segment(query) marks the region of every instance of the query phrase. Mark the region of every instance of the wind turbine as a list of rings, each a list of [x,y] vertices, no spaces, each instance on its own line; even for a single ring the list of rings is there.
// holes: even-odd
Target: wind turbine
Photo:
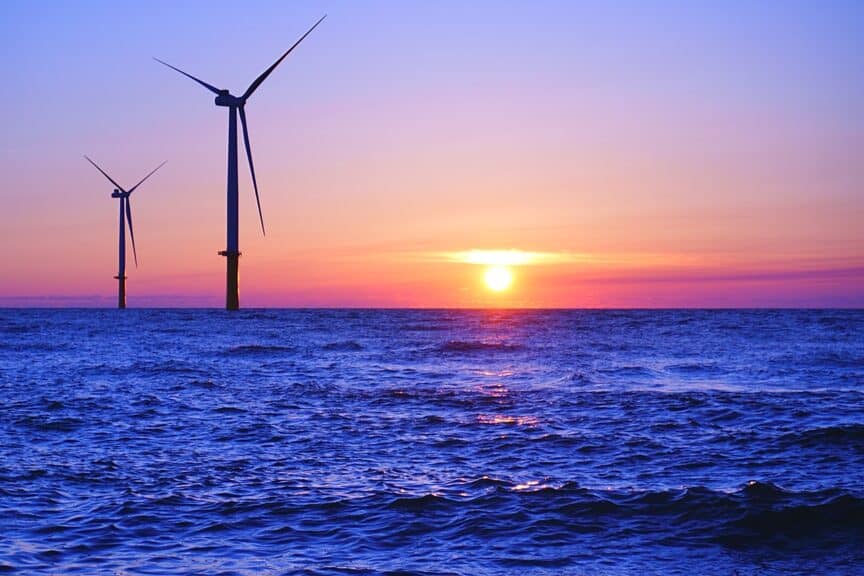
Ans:
[[[100,167],[91,159],[85,155],[84,157],[116,187],[110,197],[120,199],[119,222],[119,255],[118,274],[115,278],[119,281],[118,292],[118,308],[126,309],[126,278],[125,274],[126,258],[126,249],[125,226],[127,221],[132,244],[134,260],[137,269],[137,250],[135,244],[130,196],[140,185],[165,164],[163,162],[127,191],[125,190]]]
[[[239,295],[238,274],[240,253],[239,248],[239,218],[237,138],[237,118],[238,112],[241,121],[245,148],[252,179],[262,232],[266,236],[247,126],[245,107],[247,100],[284,59],[325,19],[326,15],[321,18],[277,60],[259,76],[255,79],[241,96],[234,96],[226,89],[219,89],[157,58],[155,60],[196,82],[216,95],[215,105],[228,108],[227,204],[227,249],[218,253],[227,258],[226,281],[226,310],[239,310]]]

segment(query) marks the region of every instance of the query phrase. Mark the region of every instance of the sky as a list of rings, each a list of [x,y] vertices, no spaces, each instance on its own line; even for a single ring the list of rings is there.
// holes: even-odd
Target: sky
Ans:
[[[864,3],[856,1],[418,1],[157,1],[147,2],[4,0],[0,5],[0,121],[0,242],[4,248],[0,293],[1,306],[113,306],[116,300],[118,209],[111,185],[82,157],[86,153],[124,186],[130,186],[164,160],[168,163],[132,195],[139,266],[127,268],[129,306],[222,306],[225,297],[225,202],[227,114],[203,88],[152,60],[155,56],[238,95],[325,12],[328,17],[257,90],[246,107],[267,236],[260,234],[251,179],[240,148],[240,294],[243,307],[863,307],[864,298]],[[469,256],[478,252],[523,256],[503,262],[513,284],[495,292],[483,280],[493,262]]]

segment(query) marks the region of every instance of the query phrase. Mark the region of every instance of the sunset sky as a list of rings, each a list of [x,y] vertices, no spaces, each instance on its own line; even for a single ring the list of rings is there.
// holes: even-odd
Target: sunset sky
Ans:
[[[224,298],[225,196],[227,114],[203,88],[153,61],[154,55],[237,95],[325,12],[328,17],[252,96],[246,109],[268,236],[261,237],[249,171],[240,151],[240,287],[242,306],[527,307],[864,306],[864,1],[706,1],[244,2],[44,2],[4,0],[0,5],[2,126],[0,133],[0,242],[4,248],[0,306],[112,306],[116,300],[117,204],[110,184],[81,157],[86,153],[126,187],[166,159],[168,163],[133,195],[139,266],[128,268],[129,306],[222,306]],[[496,292],[483,277],[496,264],[512,273],[512,285]],[[495,264],[494,253],[518,260]]]

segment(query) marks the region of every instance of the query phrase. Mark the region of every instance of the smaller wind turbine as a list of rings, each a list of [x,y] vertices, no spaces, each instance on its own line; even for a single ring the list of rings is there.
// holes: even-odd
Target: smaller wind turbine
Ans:
[[[126,249],[125,226],[127,221],[132,244],[134,260],[137,269],[137,253],[134,236],[131,205],[130,196],[140,185],[162,167],[166,163],[163,162],[127,191],[124,189],[90,158],[85,155],[84,157],[116,187],[110,197],[120,199],[119,220],[119,257],[118,274],[115,278],[119,281],[118,292],[118,308],[126,309],[126,290],[125,281]]]

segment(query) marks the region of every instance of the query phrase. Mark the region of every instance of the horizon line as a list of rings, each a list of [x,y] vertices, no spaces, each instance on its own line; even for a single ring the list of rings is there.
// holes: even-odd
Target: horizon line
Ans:
[[[796,310],[801,311],[864,311],[864,304],[849,306],[822,306],[818,305],[788,306],[782,305],[766,306],[607,306],[556,307],[530,306],[503,307],[489,306],[460,307],[432,306],[428,307],[412,306],[294,306],[246,307],[238,311],[276,311],[280,310],[303,311],[428,311],[606,311],[770,311]],[[58,306],[54,305],[40,306],[8,306],[0,305],[0,311],[11,310],[119,310],[115,307],[109,305],[99,306]],[[125,310],[225,310],[223,306],[214,305],[210,306],[150,306],[132,307]]]

